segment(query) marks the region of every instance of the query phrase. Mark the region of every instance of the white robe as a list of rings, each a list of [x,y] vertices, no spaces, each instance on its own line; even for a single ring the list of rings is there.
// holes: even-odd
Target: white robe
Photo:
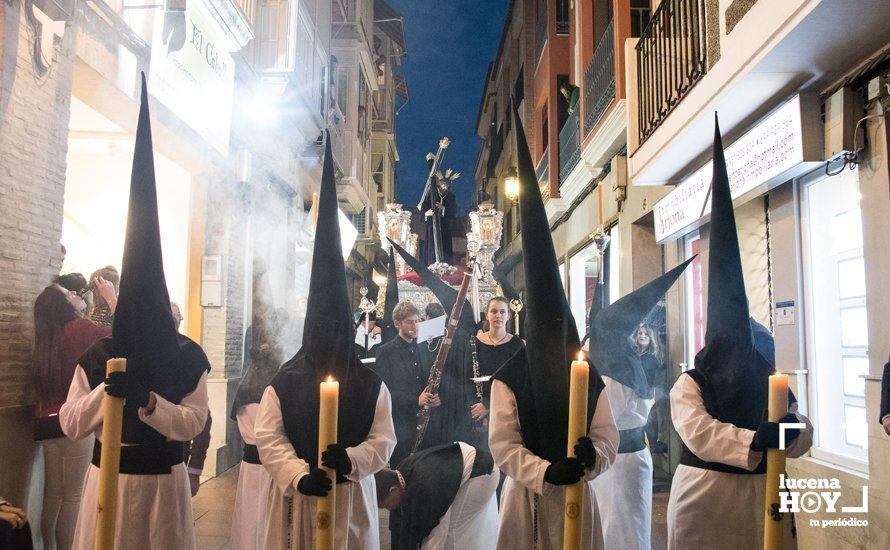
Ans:
[[[310,471],[308,463],[298,457],[285,432],[280,402],[275,390],[270,386],[264,391],[255,427],[257,445],[262,463],[272,477],[273,485],[269,498],[268,515],[265,532],[266,549],[291,549],[314,550],[316,508],[317,498],[305,496],[297,491],[298,481]],[[373,550],[379,548],[379,531],[375,482],[373,474],[385,467],[396,445],[396,438],[391,415],[391,396],[385,385],[381,384],[372,426],[367,439],[356,447],[346,448],[352,463],[352,471],[347,477],[350,482],[336,485],[336,518],[334,547],[340,550]]]
[[[651,550],[651,521],[653,474],[652,460],[648,447],[632,453],[619,453],[611,467],[592,482],[602,522],[605,547],[609,549],[638,550]],[[646,425],[653,400],[640,398],[632,389],[606,376],[602,376],[612,413],[619,431],[642,427]]]
[[[538,547],[542,550],[560,550],[563,546],[564,488],[544,482],[544,474],[550,462],[536,456],[523,445],[515,396],[508,386],[500,381],[496,380],[492,382],[489,445],[496,464],[508,476],[502,489],[499,534],[496,548],[507,550],[535,550],[534,533],[534,514],[536,496],[538,501]],[[586,550],[603,548],[602,530],[591,481],[609,468],[616,458],[619,436],[610,408],[607,395],[604,391],[599,397],[588,433],[593,442],[596,453],[596,466],[585,473],[585,506],[582,512],[582,548]]]
[[[667,512],[668,548],[688,550],[719,548],[723,550],[749,550],[763,547],[764,510],[766,474],[749,475],[718,472],[679,464],[673,479]],[[753,471],[761,461],[763,453],[749,450],[755,432],[718,421],[706,411],[699,385],[689,375],[681,375],[670,392],[672,419],[676,430],[689,449],[702,460],[721,463]],[[813,427],[807,418],[798,412],[796,404],[789,408],[807,427],[787,448],[787,458],[798,458],[808,451],[812,444]],[[785,515],[785,550],[796,548],[796,541],[791,539],[790,515]]]
[[[231,550],[264,550],[265,519],[268,515],[269,495],[273,487],[272,478],[262,464],[253,464],[242,461],[240,465],[233,520],[230,533],[229,546]],[[237,424],[245,444],[256,445],[255,425],[259,407],[259,403],[250,403],[239,408],[236,414]]]
[[[137,475],[119,474],[115,545],[115,550],[168,550],[173,548],[185,550],[196,548],[190,487],[185,465],[181,463],[173,466],[170,474],[156,475]],[[208,413],[207,374],[203,373],[194,392],[187,395],[176,405],[155,394],[157,405],[152,415],[146,415],[143,408],[138,411],[139,419],[166,437],[168,441],[190,441],[203,430]],[[59,417],[63,431],[69,438],[77,440],[94,433],[100,442],[103,422],[105,387],[104,382],[91,390],[84,370],[77,366],[66,401],[60,410]],[[98,491],[99,469],[91,464],[87,472],[74,539],[73,550],[93,550],[94,544]]]
[[[496,491],[500,478],[500,471],[495,467],[491,474],[478,476],[470,479],[476,455],[476,449],[470,445],[459,441],[463,459],[463,470],[460,487],[452,504],[433,531],[425,538],[421,546],[422,550],[494,550],[498,534],[498,514],[496,498]]]

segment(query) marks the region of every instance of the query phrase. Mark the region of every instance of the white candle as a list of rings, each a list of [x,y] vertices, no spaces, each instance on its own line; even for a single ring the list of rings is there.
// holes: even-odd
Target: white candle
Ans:
[[[320,386],[318,463],[321,464],[321,455],[329,445],[337,443],[338,413],[339,383],[329,376]],[[316,550],[334,550],[334,532],[336,513],[336,471],[332,469],[321,466],[332,481],[332,487],[327,496],[318,498],[316,529]]]
[[[574,448],[580,438],[587,435],[587,416],[589,373],[589,364],[584,360],[583,353],[579,352],[578,360],[572,362],[571,367],[569,395],[569,414],[567,448],[567,456],[575,456]],[[581,543],[581,531],[582,513],[584,502],[584,481],[565,487],[564,550],[579,550]]]

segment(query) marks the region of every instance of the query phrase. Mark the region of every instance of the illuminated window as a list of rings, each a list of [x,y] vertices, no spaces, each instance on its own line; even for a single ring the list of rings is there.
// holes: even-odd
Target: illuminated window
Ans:
[[[813,456],[854,467],[865,468],[868,444],[863,375],[867,374],[869,337],[867,321],[865,275],[857,172],[846,170],[836,176],[823,178],[802,185],[802,212],[804,220],[804,274],[806,295],[807,359],[810,404],[816,433]]]

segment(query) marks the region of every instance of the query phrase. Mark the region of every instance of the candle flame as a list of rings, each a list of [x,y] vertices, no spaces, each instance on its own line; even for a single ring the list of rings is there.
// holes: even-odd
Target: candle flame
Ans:
[[[326,380],[327,383],[332,383],[333,381],[333,380],[332,376],[329,375]]]
[[[584,361],[584,356],[583,351],[579,351],[578,356],[578,361]]]

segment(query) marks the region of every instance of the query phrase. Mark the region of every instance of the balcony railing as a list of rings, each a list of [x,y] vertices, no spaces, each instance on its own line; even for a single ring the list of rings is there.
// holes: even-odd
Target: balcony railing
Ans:
[[[549,147],[544,151],[543,155],[536,168],[535,173],[539,186],[546,188],[549,181]]]
[[[571,171],[578,163],[581,158],[579,144],[580,124],[578,108],[569,116],[565,124],[559,134],[559,183],[560,187]]]
[[[535,35],[536,39],[535,43],[536,45],[536,58],[540,58],[548,37],[547,30],[547,13],[546,9],[543,9],[539,12],[536,24],[536,31]]]
[[[650,23],[636,46],[638,77],[638,124],[639,142],[643,143],[659,126],[706,72],[706,39],[705,0],[664,0],[652,15]]]
[[[590,132],[603,115],[615,97],[615,57],[614,34],[614,20],[611,20],[606,28],[585,71],[584,78],[584,104],[585,108],[584,127],[585,136]]]

